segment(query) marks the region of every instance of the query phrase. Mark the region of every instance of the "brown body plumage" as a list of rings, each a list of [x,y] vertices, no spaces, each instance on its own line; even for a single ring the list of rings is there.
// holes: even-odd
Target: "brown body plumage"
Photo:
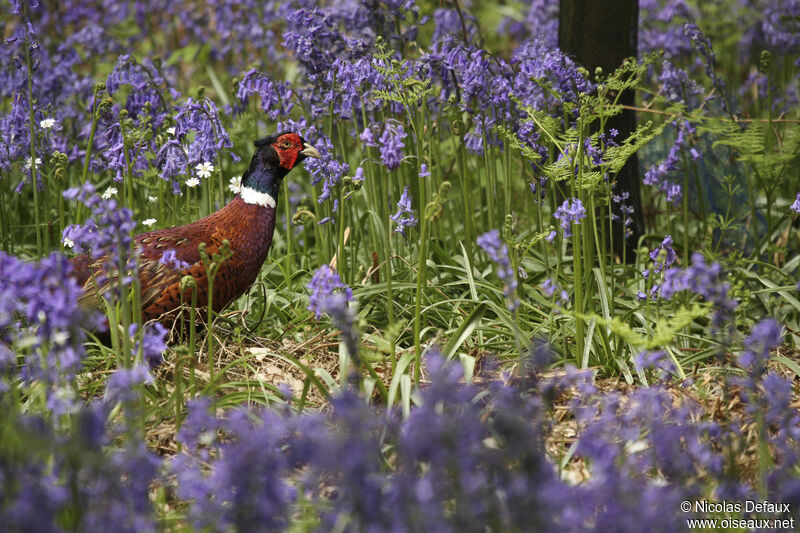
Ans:
[[[181,279],[188,274],[196,279],[198,306],[203,307],[208,305],[208,280],[198,247],[202,243],[206,243],[206,251],[210,256],[219,252],[225,240],[229,241],[231,256],[220,267],[214,279],[213,309],[219,311],[247,290],[255,280],[270,248],[275,227],[277,194],[280,181],[289,171],[306,157],[319,157],[318,152],[295,133],[282,133],[259,141],[249,169],[242,178],[242,192],[222,209],[191,224],[144,233],[135,237],[143,315],[145,321],[167,317],[181,305]],[[74,276],[83,287],[81,302],[84,307],[100,307],[100,297],[107,286],[98,286],[96,282],[107,258],[103,257],[93,262],[85,255],[73,258]],[[176,261],[162,261],[165,252],[174,251]],[[183,302],[190,302],[191,289],[184,289]],[[176,267],[175,262],[183,263],[184,268]]]

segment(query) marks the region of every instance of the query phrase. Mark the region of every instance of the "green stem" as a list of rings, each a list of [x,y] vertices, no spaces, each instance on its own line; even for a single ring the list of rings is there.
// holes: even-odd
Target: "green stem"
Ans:
[[[420,244],[418,264],[417,280],[415,302],[414,336],[415,354],[414,382],[418,387],[421,376],[421,341],[420,337],[421,331],[422,313],[422,296],[426,275],[426,265],[428,241],[428,217],[424,212],[426,209],[422,206],[421,210]],[[420,202],[420,205],[425,205]]]
[[[85,154],[81,180],[81,186],[85,185],[88,179],[89,170],[93,148],[94,140],[99,119],[99,111],[100,107],[97,100],[100,92],[103,85],[99,84],[95,86],[93,101],[93,106],[92,121]],[[83,204],[78,202],[77,215],[77,220],[82,221],[82,214]]]
[[[31,62],[30,47],[30,36],[27,23],[25,25],[25,43],[27,74],[28,103],[29,109],[29,121],[30,143],[29,149],[30,157],[30,168],[31,182],[33,190],[34,204],[34,212],[35,232],[37,255],[41,255],[43,251],[41,229],[40,225],[41,221],[40,209],[38,197],[37,169],[36,162],[36,142],[34,102],[32,86],[32,77],[33,71]],[[25,4],[25,18],[27,21],[28,16],[27,11],[27,4]]]
[[[472,216],[470,206],[469,184],[466,175],[466,167],[463,143],[463,136],[458,148],[459,166],[462,186],[461,191],[464,214],[464,219],[466,238],[465,247],[467,251],[468,257],[473,257],[473,250],[474,232]]]
[[[382,203],[384,210],[383,216],[385,235],[384,251],[385,259],[385,276],[387,287],[387,308],[386,308],[388,324],[391,327],[394,323],[393,297],[392,286],[392,242],[390,214],[388,197],[384,197]],[[391,335],[390,342],[391,369],[393,376],[396,368],[396,340],[395,335]],[[386,190],[379,186],[378,191],[386,192]],[[379,174],[383,177],[384,173],[382,169]],[[381,180],[385,182],[389,180]]]

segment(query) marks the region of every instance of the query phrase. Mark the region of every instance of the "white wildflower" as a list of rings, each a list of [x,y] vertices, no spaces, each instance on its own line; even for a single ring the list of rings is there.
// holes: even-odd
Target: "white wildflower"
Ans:
[[[69,339],[69,334],[65,331],[57,331],[51,334],[51,339],[53,343],[59,346],[64,346]]]
[[[197,175],[201,178],[210,178],[211,174],[215,169],[212,163],[208,162],[204,162],[195,166],[195,170],[197,171]]]
[[[241,185],[242,177],[232,177],[229,181],[229,189],[232,193],[237,194],[241,191],[242,186]]]
[[[176,128],[174,127],[168,127],[166,131],[170,136],[174,136],[176,132]]]
[[[199,184],[200,186],[200,180],[195,177],[191,177],[193,178],[189,178],[186,182],[187,187],[193,188],[198,186]]]
[[[148,196],[148,202],[151,203],[156,203],[158,200],[158,198],[154,196]]]
[[[24,168],[27,170],[31,170],[31,159],[32,158],[28,157],[25,164]],[[36,167],[40,167],[42,163],[42,162],[41,158],[37,157],[36,156],[35,161]]]
[[[101,196],[104,199],[109,199],[118,195],[118,191],[116,187],[108,187],[103,193]]]
[[[66,236],[63,240],[63,245],[67,248],[73,248],[74,246],[74,241],[71,239],[67,237]]]
[[[55,126],[56,122],[55,119],[49,118],[41,120],[39,124],[42,129],[51,129]]]
[[[153,225],[157,222],[157,219],[153,218],[149,218],[142,221],[142,225],[149,227]]]

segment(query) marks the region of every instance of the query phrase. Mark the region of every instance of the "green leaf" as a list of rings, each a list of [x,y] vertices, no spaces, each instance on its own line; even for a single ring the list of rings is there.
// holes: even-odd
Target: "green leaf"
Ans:
[[[448,359],[452,358],[456,351],[461,345],[472,333],[479,324],[488,306],[484,301],[472,310],[472,312],[463,320],[461,324],[451,337],[443,349],[443,355]]]

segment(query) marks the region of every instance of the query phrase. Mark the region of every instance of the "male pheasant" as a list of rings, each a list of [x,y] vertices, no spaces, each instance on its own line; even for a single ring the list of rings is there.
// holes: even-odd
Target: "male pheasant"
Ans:
[[[181,305],[181,279],[187,275],[194,276],[197,286],[197,304],[201,307],[208,305],[208,280],[198,248],[199,243],[206,243],[206,251],[210,255],[217,253],[227,238],[230,244],[231,257],[221,265],[214,279],[212,304],[215,311],[220,311],[229,303],[245,292],[255,280],[271,246],[276,220],[276,203],[282,179],[296,166],[307,157],[320,158],[319,152],[296,133],[281,132],[255,142],[256,149],[248,169],[242,177],[241,190],[233,200],[222,209],[191,224],[144,233],[136,236],[134,240],[138,256],[143,321],[167,317]],[[74,268],[73,275],[83,288],[81,303],[84,307],[101,308],[100,296],[107,287],[96,285],[107,257],[92,261],[86,254],[71,259]],[[161,261],[165,253],[170,257],[174,251],[174,261]],[[184,301],[190,301],[191,292],[188,288],[184,294]],[[182,265],[177,269],[169,263]]]

